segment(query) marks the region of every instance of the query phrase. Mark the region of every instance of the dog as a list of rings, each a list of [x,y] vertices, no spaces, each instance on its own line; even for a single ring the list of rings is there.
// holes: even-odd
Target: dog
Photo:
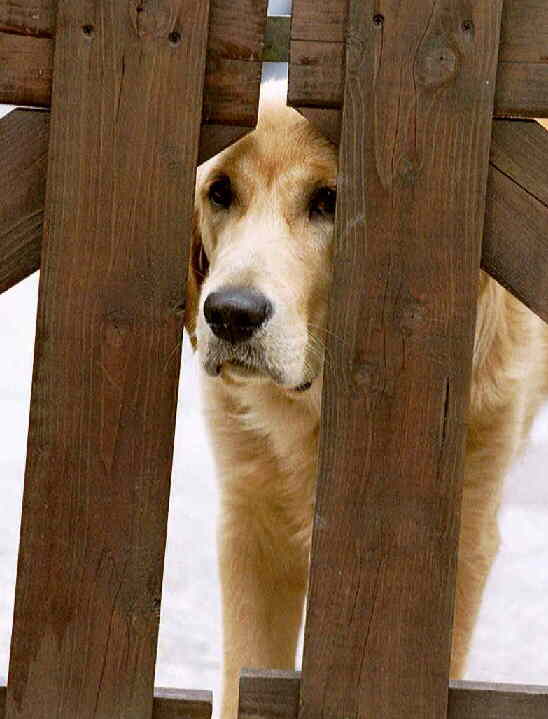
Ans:
[[[261,100],[258,128],[199,168],[187,295],[186,326],[200,361],[204,404],[221,490],[221,518],[218,537],[223,616],[223,646],[224,658],[222,719],[236,719],[238,700],[238,678],[241,668],[293,669],[307,583],[313,514],[329,282],[331,274],[338,150],[294,110],[286,107],[279,83],[273,83]],[[497,513],[504,475],[522,445],[538,407],[548,392],[548,327],[493,280],[480,271],[478,305],[467,438],[451,672],[453,678],[461,677],[486,578],[498,549]]]

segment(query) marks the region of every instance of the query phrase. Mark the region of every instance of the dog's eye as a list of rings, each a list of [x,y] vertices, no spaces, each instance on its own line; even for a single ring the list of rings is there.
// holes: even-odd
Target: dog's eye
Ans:
[[[329,187],[320,187],[313,192],[309,204],[309,215],[311,219],[316,216],[329,217],[333,217],[335,213],[336,197],[336,190]]]
[[[215,205],[224,209],[228,209],[232,203],[233,199],[233,194],[229,177],[224,176],[214,181],[210,186],[208,194],[210,201]]]

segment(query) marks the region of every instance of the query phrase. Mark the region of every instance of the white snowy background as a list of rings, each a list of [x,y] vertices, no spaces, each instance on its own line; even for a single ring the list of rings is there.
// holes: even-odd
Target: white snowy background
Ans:
[[[178,413],[156,679],[156,686],[211,689],[219,696],[221,658],[219,592],[216,568],[215,526],[217,511],[217,496],[214,469],[200,412],[196,365],[188,344],[184,347],[180,397]],[[548,407],[535,422],[527,450],[515,465],[507,481],[504,501],[500,515],[502,548],[487,587],[469,663],[467,679],[548,685]],[[5,683],[7,677],[26,445],[38,279],[37,274],[0,296],[0,683]],[[272,14],[288,10],[287,1],[270,2]],[[267,77],[283,75],[285,68],[273,65],[264,69]],[[10,109],[0,106],[0,116]]]

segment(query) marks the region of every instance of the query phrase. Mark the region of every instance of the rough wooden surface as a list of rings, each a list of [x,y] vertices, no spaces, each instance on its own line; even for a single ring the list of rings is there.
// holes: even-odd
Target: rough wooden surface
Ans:
[[[449,692],[449,707],[447,719],[545,719],[548,715],[548,687],[539,687],[523,685],[512,685],[466,682],[452,682]]]
[[[201,158],[206,158],[223,148],[227,133],[221,126],[228,125],[242,128],[239,134],[232,133],[231,138],[239,137],[256,124],[261,72],[261,65],[266,18],[267,0],[210,0],[211,10],[203,104],[203,122],[209,126],[202,143]],[[22,0],[0,0],[0,102],[22,105],[46,106],[50,105],[53,40],[55,33],[54,13],[51,8],[53,1],[26,3]]]
[[[458,681],[450,682],[447,719],[545,719],[548,714],[548,687]],[[298,719],[298,713],[301,673],[295,672],[250,671],[244,669],[240,683],[240,719]]]
[[[501,117],[548,117],[548,5],[541,0],[507,0],[504,4],[501,34],[501,45],[494,108],[494,115]],[[295,107],[341,107],[343,98],[344,52],[346,1],[338,0],[330,4],[330,11],[326,14],[324,5],[310,0],[294,0],[290,47],[291,61],[289,71],[289,103]],[[382,8],[372,10],[378,22],[383,22]]]
[[[212,711],[212,696],[210,691],[188,691],[157,688],[154,692],[152,719],[210,719]],[[6,702],[6,687],[0,687],[0,717],[4,717]]]
[[[443,719],[446,709],[463,450],[491,130],[501,2],[433,0],[383,4],[384,22],[375,21],[377,3],[352,0],[338,188],[337,230],[327,346],[321,436],[319,471],[299,718]]]
[[[239,706],[238,719],[296,719],[298,714],[299,700],[300,675],[294,672],[277,670],[264,670],[260,671],[244,669],[241,674],[239,688]]]
[[[58,716],[86,719],[150,719],[151,713],[179,369],[188,239],[190,235],[207,34],[208,6],[201,0],[181,0],[143,5],[81,0],[60,0],[56,36],[54,96],[30,421],[6,713],[6,719],[48,719]]]
[[[30,36],[11,34],[0,31],[0,103],[13,104],[32,106],[50,106],[53,59],[53,41],[48,38],[38,38]]]
[[[0,153],[2,170],[0,176],[0,294],[39,268],[48,152],[49,112],[17,110],[0,119]]]
[[[12,0],[0,0],[0,30],[17,34],[28,34],[45,37],[50,37],[54,34],[55,18],[55,0]]]
[[[489,175],[485,230],[482,251],[482,267],[548,323],[548,132],[534,121],[498,120],[494,122],[491,152],[491,170]]]

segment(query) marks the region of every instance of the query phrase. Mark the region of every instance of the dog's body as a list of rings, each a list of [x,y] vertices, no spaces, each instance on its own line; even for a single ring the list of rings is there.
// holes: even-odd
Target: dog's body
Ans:
[[[257,130],[200,168],[197,186],[196,219],[187,325],[197,345],[203,372],[203,393],[221,486],[222,516],[219,537],[224,633],[224,680],[223,719],[237,716],[237,680],[242,667],[293,668],[306,587],[313,512],[327,298],[330,275],[337,151],[296,113],[272,99],[264,103]],[[548,391],[548,330],[543,323],[495,282],[481,274],[467,445],[451,676],[461,675],[484,584],[498,546],[496,517],[503,477],[523,442],[535,412]]]

